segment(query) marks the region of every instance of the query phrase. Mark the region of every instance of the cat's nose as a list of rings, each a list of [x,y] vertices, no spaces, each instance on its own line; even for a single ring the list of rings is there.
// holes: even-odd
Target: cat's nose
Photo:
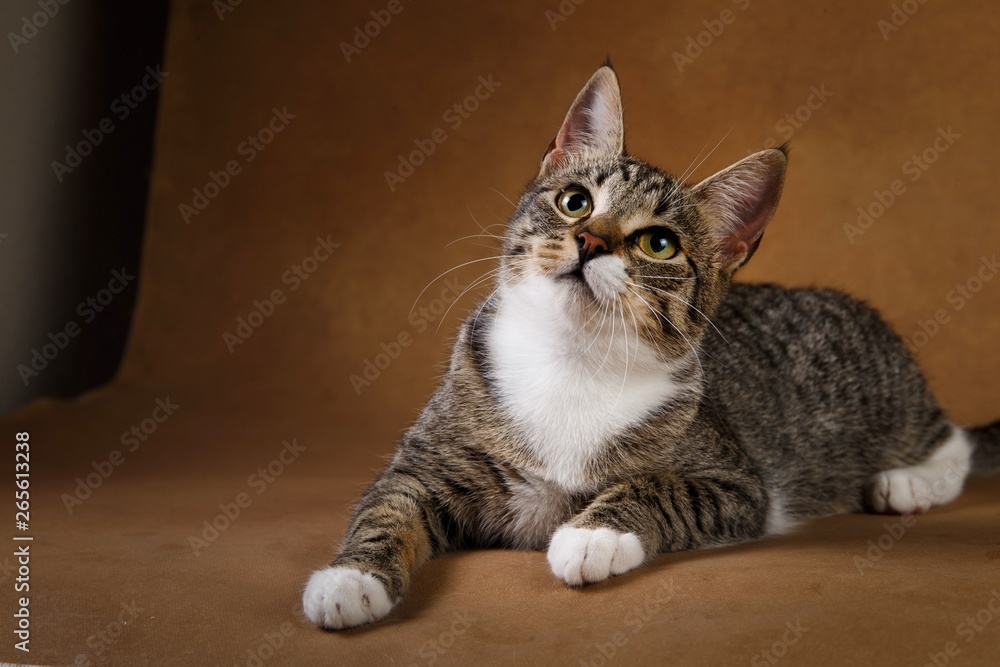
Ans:
[[[581,266],[586,262],[600,254],[609,252],[608,241],[585,230],[578,234],[577,238],[579,249],[579,261]]]

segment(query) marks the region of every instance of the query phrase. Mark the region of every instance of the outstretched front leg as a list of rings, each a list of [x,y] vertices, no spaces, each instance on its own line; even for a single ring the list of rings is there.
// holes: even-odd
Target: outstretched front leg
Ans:
[[[389,469],[364,494],[357,505],[342,551],[330,566],[313,574],[306,587],[303,598],[303,607],[306,615],[316,624],[329,629],[342,629],[373,622],[386,616],[408,589],[413,573],[428,560],[444,550],[446,539],[430,493],[423,483],[412,475]]]
[[[607,487],[583,511],[553,533],[548,551],[548,560],[554,574],[570,585],[596,582],[632,569],[659,553],[741,542],[763,537],[768,500],[759,479],[750,472],[727,471],[709,475],[685,476],[669,473],[645,475],[626,479]]]

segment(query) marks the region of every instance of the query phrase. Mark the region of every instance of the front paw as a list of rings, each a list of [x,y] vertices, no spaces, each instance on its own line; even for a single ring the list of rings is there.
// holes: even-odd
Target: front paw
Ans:
[[[303,597],[303,608],[306,615],[312,622],[326,629],[343,629],[371,623],[385,617],[394,605],[384,586],[370,574],[344,567],[328,567],[313,574],[306,587]]]
[[[620,574],[639,566],[646,556],[638,537],[632,533],[620,533],[609,528],[587,529],[564,525],[553,534],[548,551],[548,561],[554,574],[568,584],[574,586],[601,581],[612,575]]]

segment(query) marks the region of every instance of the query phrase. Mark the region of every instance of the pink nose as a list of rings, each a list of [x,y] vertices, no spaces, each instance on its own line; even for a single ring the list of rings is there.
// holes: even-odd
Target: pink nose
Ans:
[[[580,249],[582,257],[588,257],[595,254],[599,251],[609,252],[609,247],[607,241],[600,237],[594,235],[587,231],[583,231],[577,235],[583,242]]]

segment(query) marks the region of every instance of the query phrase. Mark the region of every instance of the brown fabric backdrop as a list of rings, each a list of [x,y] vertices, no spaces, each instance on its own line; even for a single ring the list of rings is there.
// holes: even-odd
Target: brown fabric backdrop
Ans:
[[[816,522],[793,536],[735,548],[661,556],[649,567],[581,591],[565,589],[548,574],[543,553],[481,551],[448,555],[423,569],[409,598],[380,626],[341,634],[322,633],[303,620],[297,604],[308,573],[330,559],[356,499],[435,386],[455,325],[485,289],[474,289],[443,315],[454,296],[440,279],[411,307],[423,287],[450,267],[490,255],[488,238],[457,240],[504,221],[578,89],[609,52],[623,84],[630,151],[679,174],[705,146],[720,145],[693,174],[701,179],[773,139],[786,139],[785,115],[799,113],[784,201],[744,279],[840,287],[873,303],[906,336],[919,344],[918,358],[946,409],[962,424],[1000,417],[1000,284],[988,262],[1000,248],[995,170],[1000,110],[1000,21],[993,3],[787,2],[440,2],[242,3],[219,16],[218,3],[179,0],[172,8],[139,302],[125,361],[114,383],[71,402],[40,401],[2,423],[3,438],[28,430],[32,440],[31,654],[14,650],[7,629],[0,659],[40,664],[590,664],[849,664],[924,664],[936,653],[960,664],[985,664],[996,652],[1000,622],[986,623],[1000,555],[1000,488],[995,480],[978,480],[958,502],[903,524],[898,517],[846,516]],[[391,192],[384,175],[439,127],[443,142]],[[276,289],[283,299],[231,353],[224,338]],[[388,6],[401,10],[347,62],[341,45]],[[896,199],[853,243],[845,229],[898,179]],[[276,111],[293,115],[259,152],[243,142],[271,123]],[[481,78],[495,82],[466,118],[445,113],[475,93]],[[68,511],[64,498],[93,472],[102,483]],[[466,286],[494,264],[478,261],[449,275]],[[688,38],[708,44],[679,71],[673,54],[689,48]],[[358,392],[350,378],[364,373],[367,360],[385,367]],[[339,245],[325,261],[310,262],[319,239]],[[225,185],[207,201],[193,201],[213,175]],[[14,594],[3,594],[3,626],[13,626]],[[186,224],[179,205],[208,204]],[[917,173],[910,158],[926,153],[935,162]],[[178,405],[160,424],[156,399]],[[306,449],[281,461],[284,440]],[[7,556],[3,587],[13,589],[12,556]],[[314,269],[296,286],[291,269]],[[134,424],[146,440],[122,438]]]

